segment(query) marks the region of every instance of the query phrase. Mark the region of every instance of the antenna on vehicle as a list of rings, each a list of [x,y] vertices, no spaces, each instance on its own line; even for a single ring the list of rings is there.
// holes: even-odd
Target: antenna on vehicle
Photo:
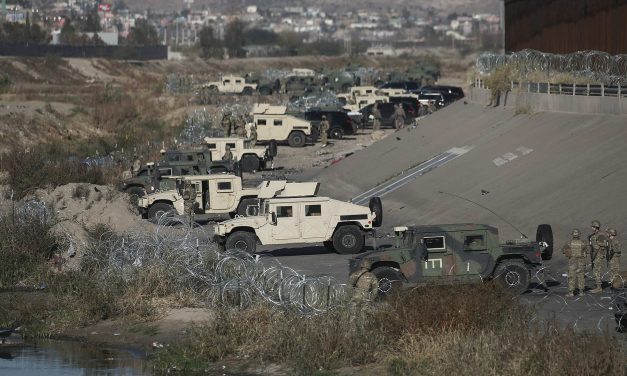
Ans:
[[[526,239],[528,238],[526,235],[510,222],[492,210],[474,201],[459,195],[442,191],[438,191],[438,193],[443,194],[449,195],[463,200],[469,202],[478,206],[488,211],[493,214],[497,217],[502,220],[509,225],[514,229],[521,234],[522,237]]]

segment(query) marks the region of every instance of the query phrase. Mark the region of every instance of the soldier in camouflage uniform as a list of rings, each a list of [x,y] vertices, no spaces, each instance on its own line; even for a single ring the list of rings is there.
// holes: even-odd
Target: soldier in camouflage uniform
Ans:
[[[373,299],[377,293],[379,285],[377,278],[365,266],[349,276],[349,284],[354,287],[353,294],[351,298],[351,305],[356,308],[360,306],[364,303]]]
[[[575,288],[577,287],[579,291],[579,295],[583,295],[585,288],[585,284],[584,273],[588,247],[582,239],[581,241],[581,231],[575,228],[572,232],[572,240],[565,244],[562,251],[569,260],[568,265],[568,292],[565,297],[574,297]]]
[[[596,285],[595,289],[591,290],[591,293],[598,293],[602,291],[602,269],[604,262],[605,264],[607,250],[609,245],[607,235],[600,230],[601,225],[598,220],[592,220],[591,225],[593,232],[588,238],[591,251],[592,270]]]
[[[405,124],[406,115],[402,105],[400,103],[395,105],[394,120],[396,130],[404,128]]]
[[[330,126],[328,121],[325,115],[323,115],[320,124],[320,134],[322,147],[326,147],[328,143],[328,133]]]
[[[379,102],[375,103],[372,109],[373,123],[373,133],[374,131],[378,131],[380,130],[381,122],[381,118],[382,116],[380,111],[378,107],[378,103]]]
[[[187,217],[188,215],[190,227],[193,223],[194,211],[194,205],[197,195],[197,193],[194,184],[186,181],[184,184],[182,197],[184,201],[184,212]]]
[[[221,122],[221,126],[224,132],[224,137],[230,137],[232,132],[233,124],[232,115],[231,111],[226,111],[223,116]]]
[[[608,260],[609,272],[613,289],[622,287],[623,283],[622,278],[619,273],[621,251],[620,244],[616,237],[618,232],[614,229],[609,229],[607,233],[609,237],[608,244],[609,242],[608,253]]]
[[[238,137],[242,138],[246,138],[246,121],[244,117],[242,116],[243,117],[238,117],[235,121],[235,132]]]
[[[222,160],[226,161],[230,161],[234,160],[234,157],[231,151],[231,149],[229,145],[226,145],[224,155],[222,156]]]
[[[253,123],[250,128],[250,133],[247,139],[247,147],[249,148],[253,148],[256,144],[258,135],[257,134],[257,128],[255,124]]]

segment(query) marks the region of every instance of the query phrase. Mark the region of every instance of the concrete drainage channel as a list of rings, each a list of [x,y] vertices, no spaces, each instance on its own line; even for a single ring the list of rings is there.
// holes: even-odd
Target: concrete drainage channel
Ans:
[[[472,150],[474,146],[465,146],[461,147],[454,147],[428,160],[381,184],[351,199],[352,203],[360,205],[366,205],[372,197],[382,197],[414,181],[417,177],[425,174],[432,170],[445,164],[463,155]]]

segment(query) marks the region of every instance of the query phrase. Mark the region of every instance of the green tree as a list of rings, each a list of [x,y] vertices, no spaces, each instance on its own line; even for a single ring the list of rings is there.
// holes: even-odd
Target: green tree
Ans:
[[[127,39],[127,43],[133,45],[156,45],[160,44],[160,40],[156,29],[145,19],[140,18],[135,21],[135,26],[131,28],[129,35]]]
[[[198,45],[200,52],[201,57],[208,58],[222,58],[224,54],[224,48],[222,42],[218,39],[214,37],[213,29],[209,26],[205,26],[198,32]]]
[[[247,29],[244,33],[245,43],[247,45],[272,45],[277,44],[278,40],[278,36],[275,32],[263,29],[257,28]]]
[[[224,44],[231,58],[236,57],[245,57],[245,50],[242,48],[245,44],[245,40],[244,31],[245,25],[240,19],[235,19],[227,25],[225,32],[224,39]]]
[[[79,36],[75,27],[72,21],[68,16],[65,19],[59,35],[59,44],[76,44],[79,39]]]

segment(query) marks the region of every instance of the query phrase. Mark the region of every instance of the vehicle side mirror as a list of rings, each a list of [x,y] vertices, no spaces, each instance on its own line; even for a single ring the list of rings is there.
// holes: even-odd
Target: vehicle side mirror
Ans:
[[[275,212],[271,212],[270,214],[271,218],[271,223],[272,225],[276,225],[277,223],[277,216]]]

